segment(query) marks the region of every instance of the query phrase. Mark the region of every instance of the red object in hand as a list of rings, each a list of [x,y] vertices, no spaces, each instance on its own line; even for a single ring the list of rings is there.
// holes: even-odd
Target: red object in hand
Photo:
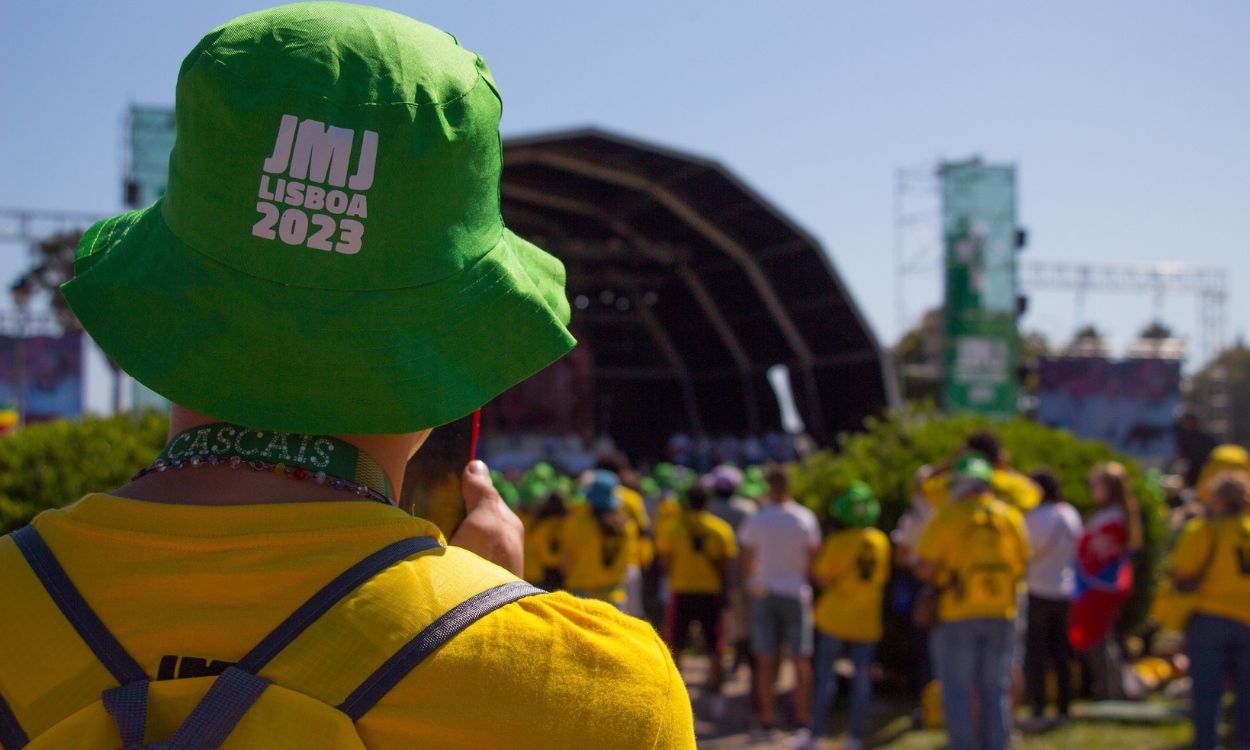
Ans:
[[[470,462],[476,459],[477,445],[480,433],[481,413],[480,408],[473,412],[472,416],[469,455]]]

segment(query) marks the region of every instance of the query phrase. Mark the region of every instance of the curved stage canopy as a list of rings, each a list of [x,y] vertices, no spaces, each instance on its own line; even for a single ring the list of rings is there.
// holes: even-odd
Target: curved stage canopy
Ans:
[[[632,454],[655,456],[672,433],[757,434],[781,428],[780,408],[766,375],[773,365],[786,365],[794,400],[808,432],[822,444],[895,400],[892,372],[878,342],[819,243],[719,164],[594,129],[504,141],[502,214],[512,229],[560,257],[566,265],[581,362],[572,366],[591,380],[585,418]]]

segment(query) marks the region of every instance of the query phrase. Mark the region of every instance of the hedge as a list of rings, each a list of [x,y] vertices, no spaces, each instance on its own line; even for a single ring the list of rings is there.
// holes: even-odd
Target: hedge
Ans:
[[[59,420],[33,424],[11,435],[0,438],[0,534],[8,533],[26,524],[40,511],[68,504],[91,492],[112,490],[127,483],[134,472],[152,462],[164,444],[168,425],[167,416],[157,413],[104,417],[86,417],[73,421]]]
[[[1086,482],[1091,468],[1099,462],[1118,461],[1126,466],[1143,514],[1144,547],[1135,564],[1136,586],[1122,613],[1118,627],[1124,633],[1137,629],[1145,620],[1162,567],[1167,538],[1166,507],[1158,487],[1133,459],[1118,453],[1105,443],[1078,439],[1071,434],[1021,418],[998,423],[972,416],[940,417],[930,409],[920,408],[867,419],[864,432],[841,434],[834,449],[813,453],[794,466],[793,495],[825,519],[828,501],[855,480],[863,480],[873,487],[882,503],[881,529],[889,531],[910,505],[912,480],[919,466],[940,462],[959,449],[967,435],[982,428],[996,430],[1016,469],[1026,473],[1042,466],[1051,468],[1059,478],[1065,498],[1087,517],[1094,505]]]

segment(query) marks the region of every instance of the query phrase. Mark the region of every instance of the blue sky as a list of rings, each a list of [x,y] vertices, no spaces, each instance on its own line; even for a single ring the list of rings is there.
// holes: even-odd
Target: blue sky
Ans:
[[[392,2],[383,5],[447,29],[489,62],[504,94],[504,136],[592,125],[717,159],[769,198],[822,241],[882,340],[897,336],[892,260],[895,170],[973,154],[1019,164],[1020,216],[1031,237],[1025,260],[1175,260],[1225,267],[1231,282],[1228,337],[1243,331],[1248,308],[1239,293],[1250,272],[1250,3],[1243,2],[733,2]],[[0,5],[0,206],[112,212],[120,208],[124,111],[129,103],[170,104],[180,60],[204,32],[235,15],[264,6],[255,1],[86,3],[45,0]],[[1084,304],[1084,316],[1120,340],[1130,339],[1156,313],[1185,336],[1195,337],[1198,314],[1194,299],[1094,295]],[[1061,340],[1079,323],[1074,294],[1038,293],[1023,324]],[[905,287],[906,311],[916,317],[939,297],[940,277],[914,276]],[[0,279],[17,273],[21,248],[0,247]]]

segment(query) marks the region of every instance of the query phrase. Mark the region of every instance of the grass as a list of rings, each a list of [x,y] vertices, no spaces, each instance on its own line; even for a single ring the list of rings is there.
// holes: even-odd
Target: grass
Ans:
[[[1142,750],[1177,750],[1190,746],[1190,729],[1186,723],[1154,724],[1150,725],[1076,721],[1066,726],[1044,733],[1025,735],[1022,742],[1016,746],[1020,750],[1119,750],[1123,749]],[[883,744],[871,743],[871,747],[887,750],[938,750],[946,745],[945,733],[940,730],[909,730],[899,734],[894,732],[892,740]]]

